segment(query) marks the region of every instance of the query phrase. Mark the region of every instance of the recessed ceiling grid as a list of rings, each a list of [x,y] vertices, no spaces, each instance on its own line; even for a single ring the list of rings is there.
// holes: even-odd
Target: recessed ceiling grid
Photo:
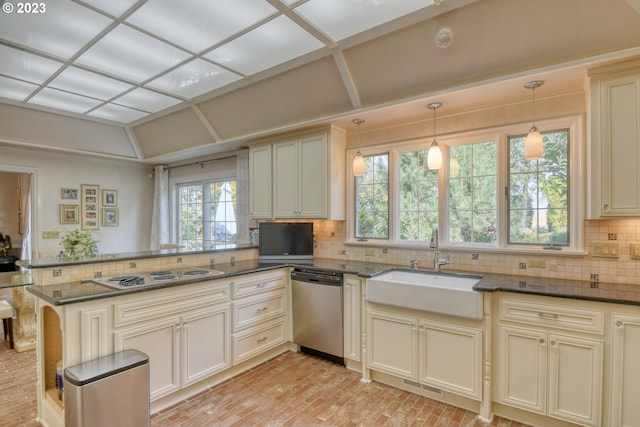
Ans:
[[[284,63],[322,49],[335,51],[340,41],[434,4],[432,0],[190,0],[185,1],[163,0],[50,0],[39,4],[28,13],[19,13],[18,3],[4,2],[0,20],[0,98],[16,104],[120,123],[130,123],[155,113],[204,99],[231,84],[237,84]],[[358,104],[357,93],[350,93],[354,103]],[[342,72],[347,77],[348,71],[343,63]],[[351,85],[347,78],[345,86]]]

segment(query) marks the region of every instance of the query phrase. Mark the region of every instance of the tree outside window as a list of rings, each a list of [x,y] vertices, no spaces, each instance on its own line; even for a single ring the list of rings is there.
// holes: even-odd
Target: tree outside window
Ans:
[[[569,209],[568,204],[569,172],[569,130],[561,130],[543,133],[544,149],[543,158],[528,162],[524,157],[524,146],[525,136],[509,137],[509,156],[510,160],[509,171],[509,243],[520,244],[546,244],[569,245]]]
[[[406,152],[400,153],[399,182],[399,193],[400,203],[399,210],[400,240],[426,241],[430,238],[432,231],[438,224],[438,170],[428,170],[427,163],[428,150]]]
[[[363,176],[355,178],[355,195],[356,201],[355,206],[356,214],[355,235],[356,239],[389,239],[389,155],[387,153],[364,156],[365,170]]]

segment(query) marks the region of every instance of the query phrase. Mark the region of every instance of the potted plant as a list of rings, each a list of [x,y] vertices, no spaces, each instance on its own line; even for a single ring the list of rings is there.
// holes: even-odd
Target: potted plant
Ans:
[[[74,230],[64,235],[60,243],[64,250],[64,256],[78,258],[83,256],[88,257],[96,256],[97,250],[97,240],[87,231]]]

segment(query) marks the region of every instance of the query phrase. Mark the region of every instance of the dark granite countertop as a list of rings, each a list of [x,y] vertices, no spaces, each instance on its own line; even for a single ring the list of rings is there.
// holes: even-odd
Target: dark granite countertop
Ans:
[[[321,269],[334,272],[354,274],[367,278],[395,268],[401,268],[396,265],[382,264],[378,263],[316,258],[311,265],[288,262],[261,262],[257,260],[241,261],[233,263],[215,265],[215,270],[222,271],[224,275],[195,277],[184,283],[162,283],[123,290],[114,289],[87,281],[49,285],[36,285],[28,286],[28,291],[54,305],[62,305],[171,287],[202,281],[218,280],[233,276],[286,267],[301,267]],[[640,285],[634,285],[590,282],[564,279],[541,278],[469,272],[455,272],[443,271],[444,274],[479,274],[483,278],[474,286],[474,290],[485,292],[501,291],[603,302],[634,305],[640,305]]]
[[[0,273],[0,289],[5,288],[24,286],[33,284],[32,278],[29,272],[12,271],[10,272],[4,272]]]

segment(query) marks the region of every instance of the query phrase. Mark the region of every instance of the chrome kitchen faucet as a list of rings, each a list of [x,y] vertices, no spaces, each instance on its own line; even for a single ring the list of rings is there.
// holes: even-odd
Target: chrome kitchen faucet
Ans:
[[[437,227],[433,229],[431,240],[429,247],[434,250],[434,266],[433,271],[440,271],[440,266],[448,264],[450,261],[443,259],[440,258],[439,241],[438,234],[438,229]]]

